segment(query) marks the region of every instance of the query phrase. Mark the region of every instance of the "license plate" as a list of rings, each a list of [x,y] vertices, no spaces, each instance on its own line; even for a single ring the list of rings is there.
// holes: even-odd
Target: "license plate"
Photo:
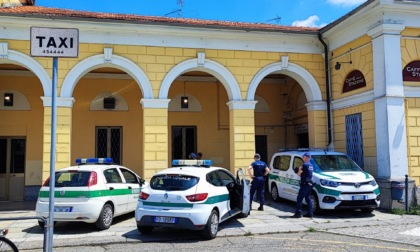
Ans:
[[[366,200],[366,195],[354,195],[353,197],[352,195],[352,200]]]
[[[72,212],[72,207],[63,207],[57,206],[59,207],[54,207],[54,212]]]
[[[161,217],[158,216],[154,217],[154,222],[159,223],[169,223],[173,224],[177,223],[177,218],[171,217]]]

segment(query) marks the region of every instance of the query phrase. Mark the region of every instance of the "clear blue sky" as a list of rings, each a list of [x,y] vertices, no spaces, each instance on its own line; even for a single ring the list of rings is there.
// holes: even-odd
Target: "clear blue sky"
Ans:
[[[52,7],[99,12],[105,12],[127,14],[133,14],[149,16],[159,16],[178,17],[198,19],[231,21],[276,24],[290,26],[297,26],[320,27],[330,23],[344,15],[365,2],[367,0],[182,0],[182,13],[179,11],[180,7],[179,0],[119,0],[115,1],[109,0],[96,1],[92,0],[36,0],[36,6]],[[276,20],[277,16],[281,18]]]

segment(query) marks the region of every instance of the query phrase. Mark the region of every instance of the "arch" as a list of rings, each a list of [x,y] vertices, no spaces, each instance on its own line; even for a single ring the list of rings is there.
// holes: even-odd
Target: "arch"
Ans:
[[[199,59],[192,59],[184,61],[178,64],[169,71],[163,80],[161,88],[159,92],[159,99],[167,99],[169,88],[176,78],[186,72],[193,71],[198,71],[205,72],[214,76],[222,83],[226,90],[228,94],[229,100],[241,100],[241,95],[238,83],[232,74],[222,65],[216,62],[206,59],[204,60],[204,64],[199,64]]]
[[[28,69],[37,76],[41,83],[44,92],[44,96],[52,96],[52,81],[49,75],[42,65],[34,59],[22,53],[12,50],[8,50],[7,58],[0,58],[0,64],[4,63],[11,64],[15,64],[24,67]]]
[[[263,78],[270,74],[275,73],[284,74],[289,76],[295,79],[301,86],[307,98],[308,103],[316,101],[322,101],[322,96],[321,91],[314,77],[305,69],[293,63],[289,63],[287,67],[282,66],[282,62],[277,62],[269,65],[263,68],[256,74],[252,80],[247,93],[247,100],[249,101],[254,100],[255,93],[258,86],[261,82]]]
[[[75,86],[82,77],[84,75],[94,69],[102,67],[110,67],[118,69],[125,72],[131,76],[135,80],[139,86],[143,94],[143,98],[149,99],[153,99],[153,93],[150,81],[142,69],[134,63],[128,59],[117,55],[111,55],[109,60],[105,60],[105,55],[103,54],[92,56],[78,63],[67,75],[64,80],[60,96],[63,97],[72,97]]]

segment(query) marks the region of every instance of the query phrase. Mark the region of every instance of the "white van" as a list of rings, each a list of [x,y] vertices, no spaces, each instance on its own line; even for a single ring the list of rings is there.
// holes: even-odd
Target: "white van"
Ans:
[[[277,201],[281,198],[296,201],[300,185],[300,178],[295,172],[295,167],[300,167],[303,163],[302,155],[308,151],[311,155],[311,162],[314,168],[313,179],[312,200],[314,212],[319,213],[325,209],[359,209],[364,212],[369,213],[380,206],[380,190],[373,176],[365,172],[351,159],[343,153],[318,150],[302,149],[295,150],[285,150],[274,154],[270,163],[270,171],[268,181],[268,185],[269,191],[273,200]]]

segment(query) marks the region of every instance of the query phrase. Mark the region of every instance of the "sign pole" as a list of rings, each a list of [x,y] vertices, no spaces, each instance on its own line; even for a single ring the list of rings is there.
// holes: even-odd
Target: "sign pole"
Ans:
[[[51,119],[51,138],[50,161],[50,185],[49,210],[49,216],[47,224],[47,239],[48,239],[46,251],[52,251],[53,245],[54,221],[54,203],[55,179],[55,173],[56,151],[56,120],[57,122],[56,113],[57,108],[56,104],[57,94],[56,95],[57,87],[58,63],[58,58],[53,56],[52,84],[52,96]]]
[[[57,106],[56,102],[57,98],[58,61],[58,57],[63,57],[74,58],[78,57],[79,37],[79,33],[78,29],[61,28],[31,27],[30,31],[31,43],[31,56],[36,57],[53,57],[52,80],[52,93],[51,116],[51,137],[50,160],[49,200],[49,216],[47,222],[44,227],[45,232],[44,251],[52,252],[53,246],[54,222],[54,209],[55,187],[55,175],[56,153],[56,142]]]

